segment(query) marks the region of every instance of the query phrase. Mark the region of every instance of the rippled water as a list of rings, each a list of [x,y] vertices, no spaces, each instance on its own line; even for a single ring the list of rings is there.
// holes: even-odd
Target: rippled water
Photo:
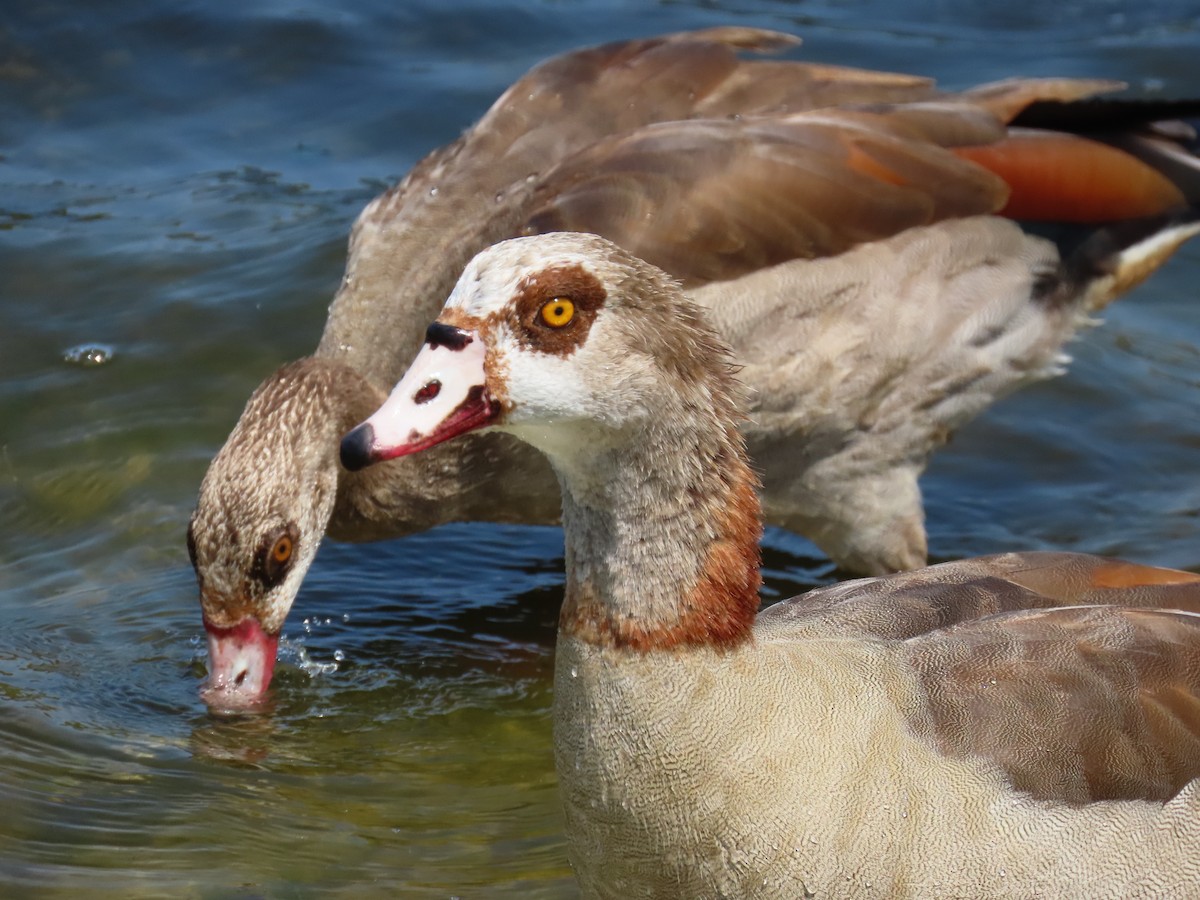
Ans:
[[[196,697],[205,651],[182,535],[201,475],[255,384],[279,363],[312,350],[340,272],[347,229],[361,205],[431,148],[456,136],[513,79],[543,56],[588,42],[731,22],[799,31],[807,58],[921,72],[957,87],[1010,74],[1110,75],[1148,94],[1200,95],[1200,11],[1190,2],[695,2],[405,3],[27,0],[0,10],[0,792],[0,895],[35,896],[571,896],[555,800],[548,718],[553,624],[561,587],[561,535],[554,529],[461,525],[382,545],[324,546],[288,625],[271,715],[245,720],[210,719]],[[926,478],[933,550],[938,557],[1048,545],[1200,569],[1200,289],[1200,249],[1190,247],[1075,346],[1071,375],[1013,398],[957,438]],[[770,596],[788,595],[830,576],[828,567],[804,541],[773,531],[767,551]]]

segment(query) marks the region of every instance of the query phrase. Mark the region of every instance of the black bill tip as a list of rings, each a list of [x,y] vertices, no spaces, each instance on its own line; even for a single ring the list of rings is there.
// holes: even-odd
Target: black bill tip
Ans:
[[[372,425],[368,423],[362,423],[344,436],[340,445],[340,457],[343,467],[351,472],[361,470],[375,461],[372,448],[375,440],[374,431]]]

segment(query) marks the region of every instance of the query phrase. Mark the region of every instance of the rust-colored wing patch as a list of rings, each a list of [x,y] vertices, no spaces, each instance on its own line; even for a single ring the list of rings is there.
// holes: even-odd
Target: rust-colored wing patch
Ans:
[[[1068,222],[1094,224],[1158,215],[1186,206],[1184,194],[1164,175],[1122,150],[1082,137],[1062,133],[1013,130],[1006,139],[988,145],[956,148],[954,152],[963,159],[969,159],[1004,179],[1012,191],[1002,214],[1018,220]]]
[[[1177,609],[1200,614],[1200,575],[1185,571],[1140,565],[1083,554],[1039,553],[1035,554],[1010,554],[986,558],[986,563],[995,574],[1045,597],[1051,604],[1060,606],[1094,604],[1144,608]]]
[[[1111,559],[1092,569],[1090,581],[1093,587],[1118,589],[1142,586],[1159,585],[1190,584],[1200,583],[1200,575],[1185,571],[1156,567],[1144,566]]]

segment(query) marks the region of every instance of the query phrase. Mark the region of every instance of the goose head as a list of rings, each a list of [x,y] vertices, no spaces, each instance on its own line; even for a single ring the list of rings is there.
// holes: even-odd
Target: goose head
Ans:
[[[338,469],[335,453],[337,437],[346,425],[330,412],[331,380],[320,361],[308,359],[284,366],[254,392],[232,434],[207,471],[187,533],[188,550],[197,578],[209,653],[209,676],[201,695],[212,708],[237,709],[253,706],[263,696],[273,673],[280,630],[319,545],[333,509],[337,492]]]
[[[341,459],[349,470],[417,452],[475,429],[492,428],[513,434],[546,454],[560,481],[568,574],[559,628],[590,643],[638,652],[696,646],[733,647],[747,639],[758,607],[760,508],[738,425],[745,399],[724,346],[670,276],[599,237],[563,233],[510,240],[483,251],[468,265],[410,369],[381,408],[342,440]]]
[[[600,237],[579,233],[558,233],[501,242],[480,253],[467,265],[438,320],[428,327],[425,345],[383,406],[341,441],[341,461],[350,470],[420,451],[476,429],[495,428],[514,434],[544,452],[559,471],[561,480],[576,489],[586,484],[588,464],[629,440],[629,432],[655,425],[674,410],[710,405],[710,380],[700,369],[716,360],[727,370],[724,350],[670,276]]]

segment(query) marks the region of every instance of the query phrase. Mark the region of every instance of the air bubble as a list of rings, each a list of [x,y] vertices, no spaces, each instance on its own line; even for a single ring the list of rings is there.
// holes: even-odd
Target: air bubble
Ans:
[[[116,353],[111,345],[90,343],[76,346],[64,351],[63,360],[68,363],[85,367],[94,367],[110,363]]]

